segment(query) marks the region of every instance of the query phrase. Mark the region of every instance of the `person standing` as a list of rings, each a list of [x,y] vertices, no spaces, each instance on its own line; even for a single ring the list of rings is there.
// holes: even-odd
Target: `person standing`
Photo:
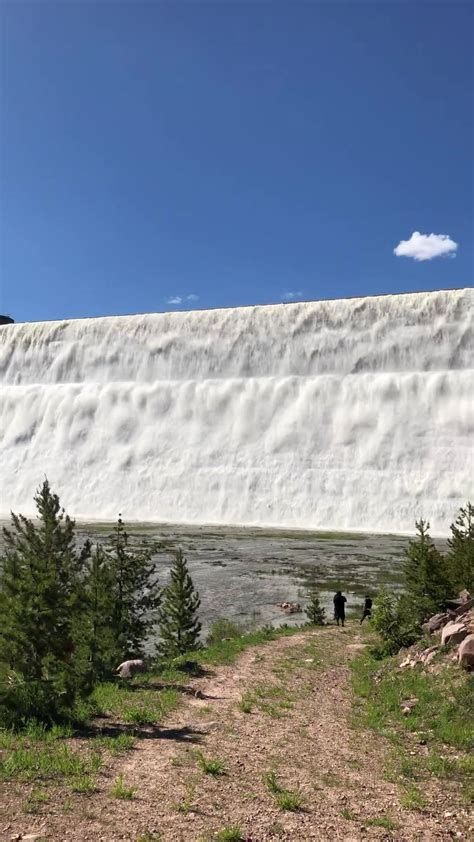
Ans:
[[[342,627],[344,627],[345,619],[345,604],[347,601],[346,597],[342,595],[342,591],[337,591],[333,599],[334,607],[334,616],[338,626],[341,622]]]
[[[362,619],[361,617],[360,623],[361,625],[366,617],[370,618],[371,616],[372,610],[371,612],[372,606],[372,599],[368,596],[365,597]]]

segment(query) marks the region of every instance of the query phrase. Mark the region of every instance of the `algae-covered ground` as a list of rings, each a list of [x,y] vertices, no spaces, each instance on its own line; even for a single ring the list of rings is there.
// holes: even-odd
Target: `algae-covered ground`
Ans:
[[[183,526],[134,523],[127,527],[133,540],[145,539],[157,545],[155,559],[160,580],[165,584],[174,548],[181,546],[187,558],[192,576],[201,597],[200,613],[204,631],[219,616],[258,626],[264,624],[301,623],[304,618],[300,613],[286,617],[276,606],[281,601],[296,601],[304,605],[307,585],[314,584],[321,592],[322,601],[330,616],[333,593],[342,588],[348,599],[348,613],[359,613],[365,593],[373,593],[383,583],[394,589],[399,589],[404,552],[409,540],[406,536],[209,526]],[[79,534],[101,541],[109,534],[114,524],[78,524]]]

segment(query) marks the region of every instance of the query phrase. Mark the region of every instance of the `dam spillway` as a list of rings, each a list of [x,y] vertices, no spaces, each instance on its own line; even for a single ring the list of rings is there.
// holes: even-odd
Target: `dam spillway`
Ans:
[[[427,516],[435,533],[445,533],[457,509],[472,493],[472,452],[474,376],[472,361],[473,289],[225,309],[16,324],[0,326],[0,513],[33,511],[32,495],[46,474],[68,512],[83,519],[115,519],[119,511],[129,520],[254,525],[412,533],[416,516]]]

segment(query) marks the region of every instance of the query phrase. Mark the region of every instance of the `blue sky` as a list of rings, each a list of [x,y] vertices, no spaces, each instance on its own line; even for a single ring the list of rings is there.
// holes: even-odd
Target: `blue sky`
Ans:
[[[472,157],[473,135],[471,38],[474,8],[470,2],[237,2],[22,2],[1,3],[1,309],[20,321],[94,315],[276,302],[285,298],[324,298],[465,286],[472,284]],[[412,233],[446,235],[451,240],[411,241]],[[418,261],[402,253],[430,255],[441,249],[446,255]],[[411,242],[396,256],[393,249],[403,240]]]

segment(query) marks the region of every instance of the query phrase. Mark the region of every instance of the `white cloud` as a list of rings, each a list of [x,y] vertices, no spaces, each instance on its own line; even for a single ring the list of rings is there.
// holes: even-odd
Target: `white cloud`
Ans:
[[[185,296],[183,295],[177,295],[171,296],[166,299],[166,303],[170,305],[178,305],[182,304],[187,301],[192,302],[199,300],[199,296],[195,294],[189,294]]]
[[[397,256],[403,256],[412,258],[417,261],[421,261],[430,260],[437,257],[448,256],[454,257],[458,247],[457,243],[453,241],[449,235],[432,233],[427,235],[414,231],[409,240],[402,240],[395,248],[393,253]]]
[[[299,298],[303,295],[303,291],[287,291],[281,295],[281,300],[286,301],[292,301]]]

